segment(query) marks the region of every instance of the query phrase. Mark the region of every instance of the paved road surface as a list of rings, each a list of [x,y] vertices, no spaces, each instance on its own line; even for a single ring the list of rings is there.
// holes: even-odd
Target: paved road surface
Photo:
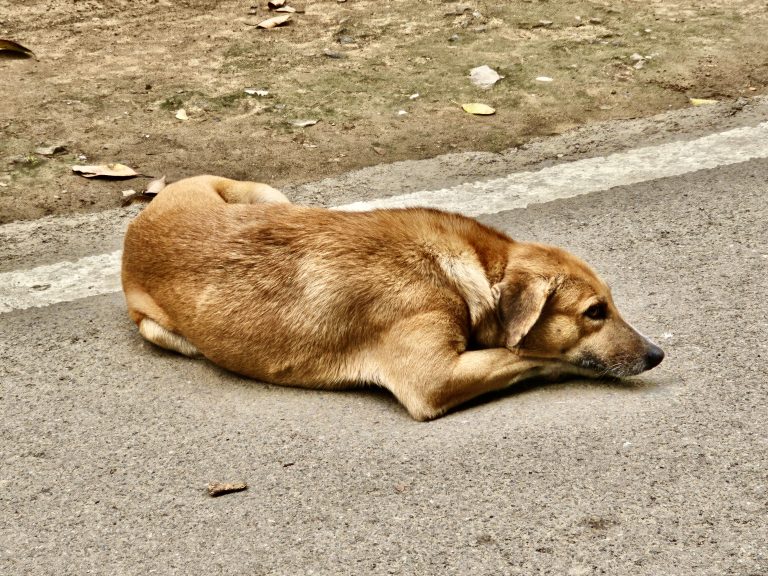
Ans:
[[[746,155],[720,166],[627,183],[599,185],[577,196],[542,203],[543,195],[525,207],[478,216],[518,238],[560,244],[589,260],[611,284],[624,315],[665,348],[668,357],[658,369],[622,384],[580,381],[517,388],[429,423],[415,423],[389,395],[377,392],[317,392],[276,387],[248,381],[205,363],[170,354],[144,343],[126,317],[122,299],[93,268],[102,295],[22,309],[10,273],[63,261],[117,250],[126,215],[114,214],[1,227],[0,302],[8,311],[0,316],[0,462],[0,574],[413,574],[714,575],[765,576],[768,570],[768,159],[743,140],[730,147]],[[204,486],[213,480],[249,482],[249,491],[212,499]],[[562,159],[526,167],[526,175],[549,166],[576,166],[575,185],[592,176],[587,164],[570,164],[566,149]],[[703,134],[679,132],[666,135],[666,141],[690,141],[676,151],[682,165]],[[356,201],[354,190],[346,197],[324,199],[331,205]],[[552,159],[563,140],[548,142]],[[647,145],[639,138],[619,149]]]

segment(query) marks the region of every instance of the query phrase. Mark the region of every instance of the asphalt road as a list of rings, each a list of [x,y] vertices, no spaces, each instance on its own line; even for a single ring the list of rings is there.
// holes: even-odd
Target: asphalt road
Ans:
[[[479,217],[521,239],[560,244],[585,258],[608,280],[624,316],[664,348],[668,356],[658,369],[620,384],[576,381],[553,385],[526,385],[478,402],[431,423],[415,423],[389,395],[378,392],[318,392],[270,386],[246,380],[208,364],[167,353],[143,342],[126,316],[122,294],[115,293],[0,314],[0,402],[0,574],[411,574],[714,575],[766,576],[768,564],[768,159],[758,159]],[[209,481],[240,481],[249,483],[249,490],[213,499],[205,493]],[[104,250],[119,245],[119,228],[104,233]]]

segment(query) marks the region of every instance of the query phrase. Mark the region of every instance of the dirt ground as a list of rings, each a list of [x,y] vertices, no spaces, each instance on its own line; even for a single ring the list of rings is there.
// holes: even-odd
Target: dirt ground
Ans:
[[[595,120],[636,117],[690,105],[689,97],[723,99],[766,93],[768,75],[765,47],[768,19],[765,0],[575,0],[567,3],[542,0],[479,1],[404,0],[288,1],[289,5],[306,9],[285,26],[266,31],[253,26],[270,15],[264,0],[216,1],[112,0],[14,0],[0,5],[0,38],[18,41],[34,51],[37,59],[0,58],[0,223],[52,214],[100,210],[121,205],[126,189],[142,190],[149,178],[166,174],[170,180],[205,172],[284,185],[311,181],[370,165],[464,150],[502,151],[538,136],[556,134]],[[89,180],[72,174],[72,164],[126,163],[147,177],[121,181]],[[505,77],[485,91],[470,84],[469,69],[486,63]],[[465,102],[483,102],[498,109],[494,116],[470,116],[459,107]],[[59,145],[66,150],[49,157],[34,153],[37,147]],[[318,120],[314,126],[298,127],[291,123],[304,119]],[[267,90],[267,96],[246,93],[246,89]],[[183,107],[189,119],[175,117]]]

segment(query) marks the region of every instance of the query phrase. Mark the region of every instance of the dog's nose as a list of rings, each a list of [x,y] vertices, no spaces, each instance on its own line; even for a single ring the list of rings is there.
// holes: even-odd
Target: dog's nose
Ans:
[[[665,356],[664,351],[659,347],[653,344],[650,344],[645,359],[646,366],[646,370],[649,370],[655,367],[661,363]]]

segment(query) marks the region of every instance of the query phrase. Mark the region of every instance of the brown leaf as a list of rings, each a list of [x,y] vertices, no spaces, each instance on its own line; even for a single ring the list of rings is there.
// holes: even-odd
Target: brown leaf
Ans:
[[[4,39],[0,39],[0,55],[4,55],[1,53],[7,52],[18,56],[25,57],[35,57],[35,54],[31,50],[20,44],[16,42],[9,40]]]
[[[143,194],[148,195],[155,195],[165,188],[166,184],[166,176],[162,176],[161,178],[151,181],[148,185]]]
[[[140,175],[130,167],[117,163],[112,164],[83,166],[72,166],[73,172],[77,173],[87,178],[101,177],[116,178],[128,178]]]
[[[257,27],[265,29],[269,29],[286,24],[292,19],[292,14],[286,14],[279,16],[273,17],[258,23]]]
[[[213,483],[209,483],[207,488],[210,496],[215,497],[226,494],[246,490],[248,487],[247,483],[243,482],[229,483],[222,483],[217,482]]]

